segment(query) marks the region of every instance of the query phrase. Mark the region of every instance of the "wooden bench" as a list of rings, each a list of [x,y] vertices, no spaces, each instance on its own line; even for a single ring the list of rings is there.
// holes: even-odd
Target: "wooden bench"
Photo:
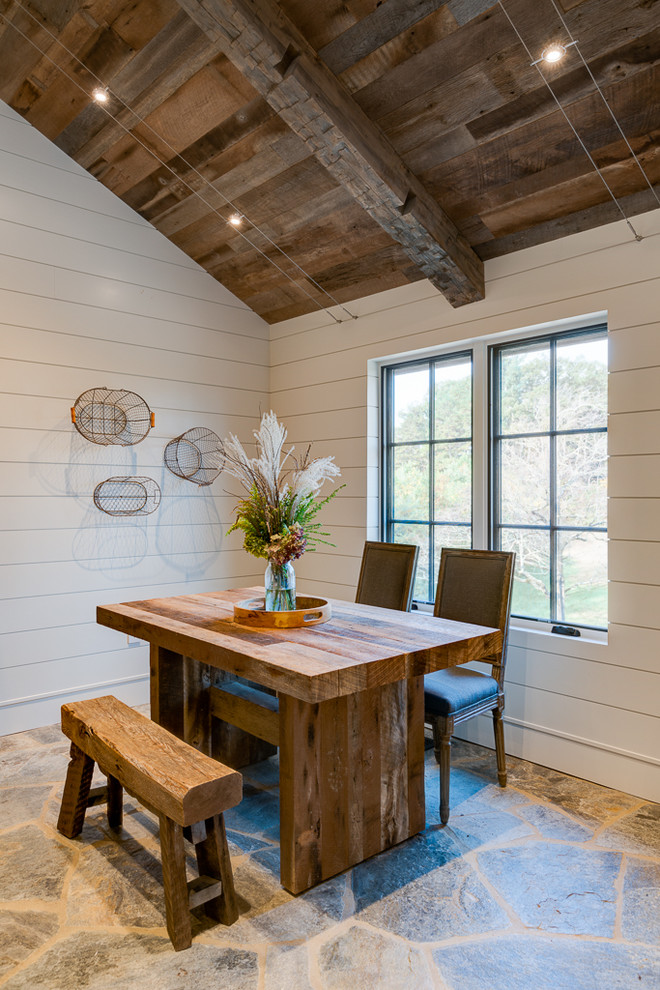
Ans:
[[[240,802],[242,795],[242,774],[204,755],[114,697],[108,696],[62,705],[62,731],[73,742],[57,828],[70,839],[81,833],[86,809],[93,804],[106,802],[110,828],[119,829],[122,823],[122,788],[159,817],[161,851],[168,934],[176,951],[190,947],[192,939],[190,910],[203,904],[212,917],[228,925],[238,917],[231,865],[222,812]],[[184,837],[194,844],[200,876],[188,884],[185,871]],[[107,777],[107,786],[90,789],[95,762]]]

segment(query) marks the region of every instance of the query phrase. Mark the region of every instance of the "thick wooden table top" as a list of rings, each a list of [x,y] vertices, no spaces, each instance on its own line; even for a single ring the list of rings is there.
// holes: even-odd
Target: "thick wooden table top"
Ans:
[[[420,612],[404,612],[332,600],[332,618],[326,624],[290,629],[259,629],[242,625],[233,620],[233,603],[263,595],[263,588],[257,587],[101,606],[97,610],[97,622],[164,648],[247,678],[304,701],[316,702],[353,693],[473,660],[495,653],[501,646],[501,632],[497,629],[445,620]]]

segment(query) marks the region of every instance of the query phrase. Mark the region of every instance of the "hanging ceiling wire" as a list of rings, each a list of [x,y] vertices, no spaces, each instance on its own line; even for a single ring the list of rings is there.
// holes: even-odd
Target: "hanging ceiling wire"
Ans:
[[[569,125],[585,154],[588,158],[617,208],[633,235],[636,241],[640,241],[644,238],[636,230],[623,209],[601,170],[570,119],[565,110],[542,71],[538,63],[533,61],[533,55],[504,6],[502,0],[498,0],[499,5],[531,60],[530,64],[534,66],[545,84],[558,108]],[[647,182],[649,181],[626,138],[626,142],[645,177]],[[621,133],[623,133],[611,109],[605,100],[607,106]],[[590,75],[604,100],[603,95],[590,70]],[[585,65],[586,63],[575,42],[575,47]]]
[[[575,40],[565,19],[554,0],[550,1],[570,39],[593,83],[622,137],[629,151],[645,181],[660,206],[660,198],[649,177],[622,128],[603,91],[581,51],[577,40]]]
[[[155,138],[168,148],[179,161],[230,207],[234,215],[246,220],[270,245],[292,264],[303,277],[311,283],[352,320],[359,318],[352,313],[310,275],[285,251],[241,211],[196,168],[185,160],[168,141],[152,128],[150,124],[127,104],[124,100],[106,86],[101,79],[72,52],[18,0],[14,0],[15,4],[73,60],[84,69],[95,82],[94,91],[101,90],[108,94],[135,118],[131,126],[135,127],[137,121],[144,126]],[[151,148],[90,93],[31,38],[11,21],[6,15],[0,12],[0,19],[15,31],[34,48],[86,96],[94,101],[100,110],[146,151],[179,182],[183,185],[209,209],[225,223],[233,223],[232,218],[227,218],[184,178],[180,175]],[[234,230],[255,250],[313,302],[320,309],[324,311],[338,324],[344,322],[319,301],[252,240],[247,234],[234,226]]]

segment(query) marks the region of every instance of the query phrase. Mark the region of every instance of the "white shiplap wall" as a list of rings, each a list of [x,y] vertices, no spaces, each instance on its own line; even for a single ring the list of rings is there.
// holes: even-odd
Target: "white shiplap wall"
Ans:
[[[506,735],[508,752],[655,800],[660,800],[660,309],[660,210],[634,219],[645,239],[635,243],[623,221],[486,263],[487,294],[483,302],[453,310],[426,281],[360,300],[347,306],[359,318],[336,325],[326,313],[286,321],[271,328],[271,400],[297,446],[313,440],[315,454],[335,454],[348,487],[323,514],[337,549],[306,556],[298,565],[299,583],[308,592],[353,598],[364,538],[378,538],[378,399],[375,360],[445,344],[607,311],[610,334],[609,613],[611,622],[607,644],[514,630],[510,639],[507,684]],[[471,738],[492,746],[491,723],[484,717],[460,727]]]
[[[148,655],[146,645],[129,645],[125,636],[95,625],[96,604],[257,583],[264,570],[241,549],[238,537],[225,538],[234,506],[222,474],[210,488],[199,488],[174,477],[162,464],[166,441],[195,425],[207,425],[223,437],[231,431],[248,440],[268,399],[268,328],[262,320],[6,106],[0,107],[0,734],[57,721],[63,700],[110,691],[135,704],[148,698]],[[101,385],[138,391],[156,414],[156,428],[135,447],[99,446],[85,441],[71,425],[69,409],[81,391]],[[157,480],[164,494],[159,510],[146,517],[111,518],[95,509],[91,496],[97,482],[117,474],[145,474]]]

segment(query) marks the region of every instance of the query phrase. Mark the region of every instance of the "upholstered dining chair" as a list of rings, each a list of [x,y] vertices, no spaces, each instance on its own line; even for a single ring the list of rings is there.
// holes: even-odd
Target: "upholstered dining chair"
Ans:
[[[424,681],[425,722],[433,727],[434,748],[440,776],[440,817],[443,825],[449,820],[450,764],[451,737],[457,724],[484,712],[492,711],[499,785],[505,787],[507,777],[502,718],[504,706],[504,672],[515,554],[510,552],[454,549],[442,549],[434,611],[436,617],[499,628],[503,634],[502,651],[483,659],[492,666],[492,674],[470,670],[462,666],[452,667],[426,675]]]
[[[358,604],[373,605],[407,612],[410,608],[419,551],[418,545],[365,541],[355,600]]]

